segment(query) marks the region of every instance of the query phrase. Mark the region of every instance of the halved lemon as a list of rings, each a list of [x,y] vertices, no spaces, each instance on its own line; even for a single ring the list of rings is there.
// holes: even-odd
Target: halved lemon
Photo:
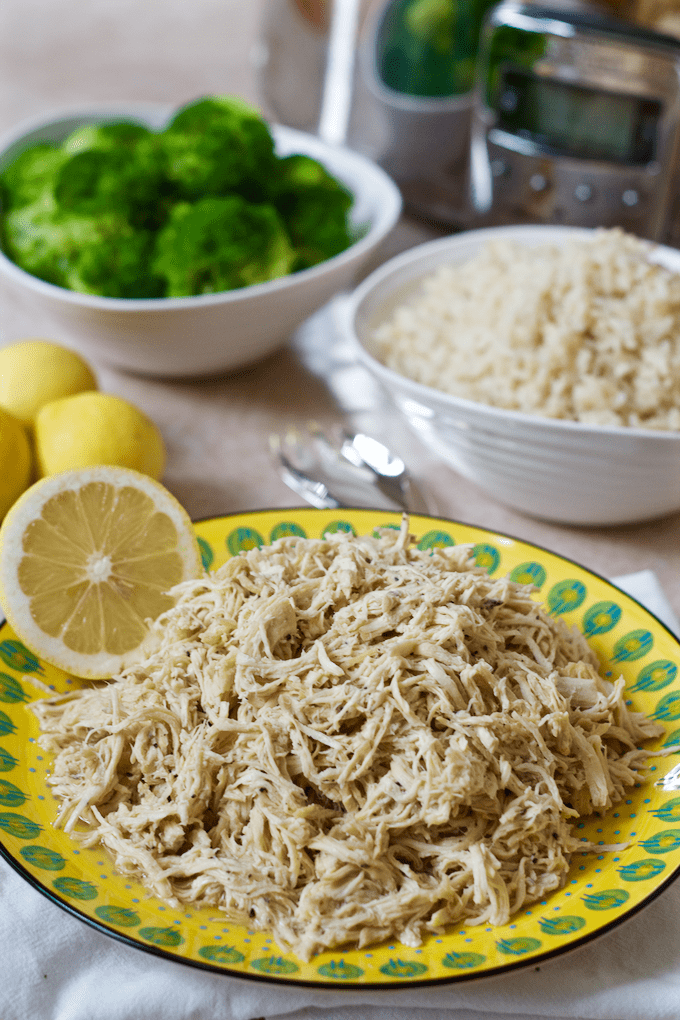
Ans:
[[[174,604],[169,591],[178,582],[202,576],[200,552],[191,520],[179,502],[159,482],[130,469],[100,465],[50,476],[30,487],[13,506],[0,527],[0,603],[15,634],[41,658],[79,677],[105,678],[140,660],[149,648],[150,622]]]

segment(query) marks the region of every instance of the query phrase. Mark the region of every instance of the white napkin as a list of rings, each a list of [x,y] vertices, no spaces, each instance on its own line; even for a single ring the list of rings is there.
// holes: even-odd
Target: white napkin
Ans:
[[[668,601],[655,573],[649,569],[613,578],[612,582],[639,601],[675,634],[680,637],[680,625]]]
[[[592,943],[552,961],[514,973],[457,985],[374,992],[345,988],[331,991],[275,985],[215,975],[132,948],[89,927],[43,897],[0,859],[0,1020],[289,1020],[512,1020],[680,1020],[680,883],[676,883],[641,912]],[[652,571],[643,571],[614,581],[645,605],[679,635],[680,628]]]

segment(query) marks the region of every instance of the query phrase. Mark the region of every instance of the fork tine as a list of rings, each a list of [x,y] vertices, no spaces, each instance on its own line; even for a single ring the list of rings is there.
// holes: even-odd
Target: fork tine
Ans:
[[[307,422],[307,433],[314,445],[318,454],[326,460],[336,464],[344,458],[344,452],[341,444],[341,440],[327,433],[314,421]]]
[[[337,436],[330,436],[320,428],[316,422],[310,421],[307,426],[309,434],[314,442],[320,454],[335,464],[345,462],[373,476],[380,476],[368,458],[363,456],[359,448],[354,445],[355,436],[343,428],[337,429]],[[373,441],[378,446],[383,445]]]
[[[357,433],[351,440],[352,446],[361,460],[365,464],[379,476],[385,478],[396,478],[404,475],[406,469],[403,460],[392,452],[382,443],[370,436],[363,433]]]
[[[281,437],[277,434],[270,436],[270,450],[280,476],[287,485],[312,505],[320,509],[336,509],[343,505],[330,493],[326,485],[321,481],[310,478],[300,469],[294,465],[284,451]]]
[[[285,450],[288,459],[303,471],[310,471],[318,463],[318,459],[306,435],[304,435],[298,427],[291,426],[286,432],[282,443],[279,438],[281,451]]]
[[[309,421],[305,428],[290,427],[283,438],[277,435],[270,437],[270,447],[277,470],[286,484],[315,507],[340,508],[352,505],[382,505],[379,500],[387,500],[388,508],[413,508],[417,513],[427,509],[402,460],[381,443],[362,433],[355,436],[343,429],[337,429],[337,437],[327,435],[315,421]]]

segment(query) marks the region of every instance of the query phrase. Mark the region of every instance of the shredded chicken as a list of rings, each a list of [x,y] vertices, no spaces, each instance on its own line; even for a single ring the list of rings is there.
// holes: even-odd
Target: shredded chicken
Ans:
[[[573,819],[621,801],[647,758],[639,743],[661,731],[657,725],[626,709],[622,678],[612,684],[599,675],[596,657],[579,632],[550,617],[532,597],[532,589],[474,568],[467,545],[419,551],[405,517],[401,527],[358,538],[339,533],[320,540],[290,537],[234,557],[215,573],[177,587],[177,604],[155,624],[159,647],[143,662],[106,684],[35,702],[44,747],[55,754],[50,782],[61,806],[57,823],[86,845],[104,844],[120,872],[134,876],[167,903],[217,907],[232,921],[271,932],[278,944],[305,959],[325,948],[395,938],[410,946],[453,923],[502,925],[522,905],[543,898],[564,883],[571,853],[586,846],[570,833]]]

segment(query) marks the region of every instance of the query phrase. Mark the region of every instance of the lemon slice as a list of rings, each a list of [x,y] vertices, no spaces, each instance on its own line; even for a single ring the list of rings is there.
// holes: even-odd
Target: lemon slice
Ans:
[[[174,604],[168,590],[181,581],[202,576],[200,552],[189,515],[160,483],[134,470],[102,465],[57,474],[37,482],[20,497],[5,518],[0,529],[0,603],[16,635],[41,658],[79,677],[105,678],[140,660],[150,647],[149,623]]]

